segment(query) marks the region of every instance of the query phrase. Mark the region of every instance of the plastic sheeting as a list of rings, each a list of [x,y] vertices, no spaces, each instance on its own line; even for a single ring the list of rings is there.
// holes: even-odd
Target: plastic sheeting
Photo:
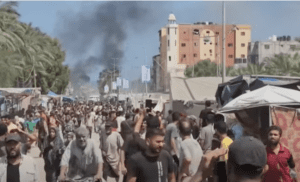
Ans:
[[[230,109],[232,108],[236,108],[240,109],[255,105],[259,106],[272,104],[287,105],[300,104],[300,91],[273,86],[268,85],[261,88],[242,95],[241,95],[230,102],[223,107],[222,110]]]

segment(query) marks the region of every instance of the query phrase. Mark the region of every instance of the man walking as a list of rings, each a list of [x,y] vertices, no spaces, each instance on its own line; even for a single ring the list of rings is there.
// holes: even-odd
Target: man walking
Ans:
[[[102,179],[103,159],[99,147],[95,144],[93,140],[88,138],[90,132],[84,127],[80,127],[75,130],[76,139],[70,142],[64,153],[62,157],[61,164],[61,170],[59,178],[59,181],[62,182],[69,178],[75,180],[82,179],[90,177],[94,177],[94,181],[98,181]]]
[[[169,153],[162,149],[164,144],[164,132],[159,129],[152,129],[147,131],[146,137],[146,141],[147,147],[146,151],[139,152],[135,154],[129,159],[128,166],[128,171],[127,182],[167,182],[175,182],[176,180],[174,170],[174,164],[172,158]]]
[[[214,114],[208,114],[206,118],[206,121],[208,125],[203,128],[202,129],[200,133],[200,144],[204,152],[204,154],[210,151],[211,151],[212,147],[212,143],[214,132],[215,134],[214,127],[214,120],[215,122]]]
[[[192,131],[192,127],[191,123],[187,120],[184,120],[179,123],[180,136],[181,135],[183,142],[182,140],[180,151],[180,155],[179,160],[180,158],[179,169],[178,182],[184,181],[189,181],[196,173],[200,164],[203,154],[203,152],[199,144],[196,140],[191,137]]]
[[[268,141],[266,150],[267,152],[267,156],[269,169],[264,176],[264,182],[291,182],[295,179],[296,181],[295,170],[295,163],[293,159],[293,157],[290,151],[279,143],[282,133],[282,129],[278,126],[271,126],[268,131]],[[290,170],[293,175],[293,179],[290,175]]]
[[[7,182],[21,182],[25,180],[29,182],[36,182],[38,181],[37,176],[37,170],[35,161],[33,158],[26,155],[21,154],[21,136],[17,133],[10,133],[12,134],[8,134],[5,140],[5,144],[7,156],[0,158],[0,181]]]

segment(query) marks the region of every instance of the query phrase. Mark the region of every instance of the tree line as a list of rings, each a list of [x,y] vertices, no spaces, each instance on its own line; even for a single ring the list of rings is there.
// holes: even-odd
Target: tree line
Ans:
[[[246,68],[242,68],[226,67],[226,76],[253,75],[265,75],[288,76],[300,76],[300,57],[298,53],[294,55],[284,54],[280,54],[273,56],[275,57],[266,58],[262,63],[258,64],[248,64]],[[189,78],[193,77],[193,68],[194,70],[194,77],[212,77],[217,76],[217,64],[208,60],[201,61],[194,66],[194,69],[192,66],[185,69],[185,76]],[[222,75],[222,65],[218,67],[220,67],[219,76]]]
[[[69,82],[69,75],[70,71],[68,67],[63,65],[65,58],[65,53],[62,49],[59,40],[55,38],[52,38],[39,30],[39,28],[35,28],[30,24],[23,23],[19,21],[20,14],[16,10],[17,2],[0,2],[0,79],[0,87],[4,88],[13,87],[41,87],[43,95],[50,90],[58,94],[63,94]]]

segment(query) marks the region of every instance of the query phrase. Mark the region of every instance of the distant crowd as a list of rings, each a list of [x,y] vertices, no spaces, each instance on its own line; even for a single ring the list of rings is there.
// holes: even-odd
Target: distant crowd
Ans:
[[[28,155],[33,147],[38,146],[40,152],[39,157],[44,159],[44,169],[46,174],[45,181],[49,182],[80,181],[107,181],[118,182],[122,179],[127,182],[223,182],[296,182],[297,178],[293,156],[289,149],[280,144],[282,129],[277,126],[271,126],[268,131],[268,141],[265,146],[259,139],[252,136],[247,136],[243,131],[243,126],[237,123],[234,127],[229,127],[225,120],[224,116],[213,110],[209,101],[205,103],[205,109],[199,112],[199,117],[169,110],[166,117],[160,111],[155,112],[150,108],[135,108],[118,104],[114,105],[102,102],[90,103],[81,102],[66,104],[62,106],[54,101],[50,101],[46,108],[41,106],[31,106],[17,115],[12,115],[1,117],[0,128],[0,182],[35,182],[40,181],[36,160]]]

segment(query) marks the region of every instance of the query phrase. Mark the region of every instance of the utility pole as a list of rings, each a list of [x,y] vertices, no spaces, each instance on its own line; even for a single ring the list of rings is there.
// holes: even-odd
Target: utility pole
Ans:
[[[222,79],[222,83],[226,82],[225,81],[226,71],[226,58],[225,43],[225,1],[223,1],[223,42],[222,40],[223,46],[223,54],[222,58],[223,56],[222,62],[223,60],[223,66]]]
[[[36,72],[34,67],[34,83],[36,89]]]

